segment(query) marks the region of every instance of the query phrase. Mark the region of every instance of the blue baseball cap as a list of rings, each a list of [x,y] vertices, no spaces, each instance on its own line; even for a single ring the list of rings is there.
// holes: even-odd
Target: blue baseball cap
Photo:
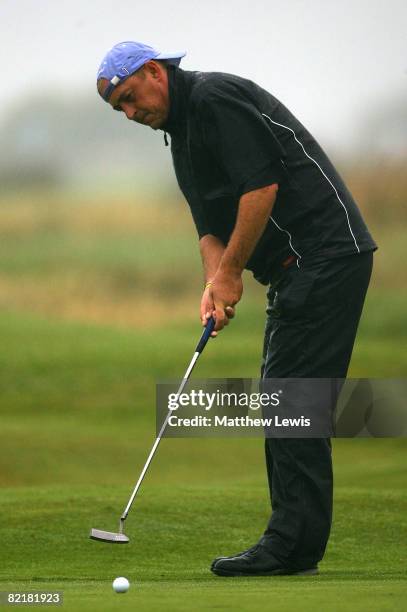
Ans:
[[[97,80],[103,78],[108,80],[109,84],[101,96],[108,102],[115,87],[129,77],[147,62],[153,59],[160,60],[167,60],[172,64],[178,66],[181,60],[187,53],[183,51],[170,53],[162,52],[157,49],[143,43],[132,41],[125,41],[117,44],[110,49],[102,61],[97,74]]]

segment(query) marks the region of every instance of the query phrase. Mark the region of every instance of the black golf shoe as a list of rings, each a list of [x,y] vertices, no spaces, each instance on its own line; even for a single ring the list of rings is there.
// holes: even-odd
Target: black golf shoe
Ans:
[[[318,567],[316,566],[301,568],[296,568],[283,566],[280,561],[275,558],[263,537],[257,544],[245,551],[234,556],[226,557],[219,557],[214,560],[211,566],[211,571],[217,575],[222,576],[257,576],[290,575],[314,575],[318,574]]]
[[[257,542],[255,545],[246,550],[236,554],[237,555],[228,556],[230,557],[224,556],[218,557],[213,560],[211,566],[212,571],[214,567],[218,561],[226,559],[234,559],[250,553],[260,545]]]

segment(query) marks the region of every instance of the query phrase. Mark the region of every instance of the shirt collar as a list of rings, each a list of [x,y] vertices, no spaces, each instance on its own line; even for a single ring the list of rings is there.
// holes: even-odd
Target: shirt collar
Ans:
[[[162,125],[160,129],[171,134],[180,131],[185,126],[187,113],[187,109],[193,73],[174,66],[168,66],[168,73],[169,103],[170,106],[168,118],[164,125]]]

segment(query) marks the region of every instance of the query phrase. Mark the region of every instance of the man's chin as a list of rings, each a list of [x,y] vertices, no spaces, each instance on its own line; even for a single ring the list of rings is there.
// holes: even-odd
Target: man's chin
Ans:
[[[143,126],[149,127],[154,130],[160,129],[165,123],[165,119],[161,118],[155,118],[149,119],[147,114],[147,116],[141,121],[136,119],[133,120],[140,125],[145,125]]]
[[[160,129],[164,124],[166,122],[162,121],[164,120],[158,119],[153,121],[149,124],[148,124],[151,129],[156,130]]]
[[[154,130],[163,129],[166,124],[168,120],[168,113],[163,112],[165,113],[160,113],[156,116],[154,118],[150,125]]]

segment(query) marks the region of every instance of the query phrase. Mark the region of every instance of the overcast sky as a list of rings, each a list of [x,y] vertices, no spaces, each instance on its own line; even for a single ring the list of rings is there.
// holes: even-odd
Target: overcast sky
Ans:
[[[182,0],[143,2],[124,0],[115,1],[53,0],[1,0],[0,7],[2,76],[2,100],[0,122],[9,108],[30,93],[43,87],[72,94],[81,90],[94,94],[96,70],[105,52],[115,43],[124,40],[140,40],[164,50],[186,50],[188,54],[182,64],[185,69],[226,71],[251,78],[280,98],[314,133],[331,142],[351,134],[368,109],[383,103],[390,97],[406,95],[407,88],[407,2],[403,0],[344,0],[337,2],[326,0]],[[101,103],[95,96],[95,104]]]

